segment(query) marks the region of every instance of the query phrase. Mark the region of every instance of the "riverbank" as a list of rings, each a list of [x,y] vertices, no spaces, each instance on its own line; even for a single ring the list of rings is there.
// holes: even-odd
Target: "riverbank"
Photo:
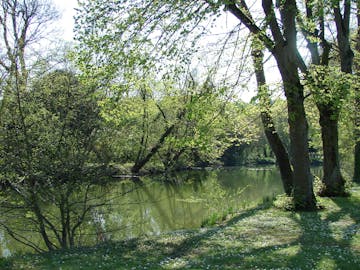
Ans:
[[[39,255],[24,255],[0,260],[0,269],[128,269],[275,269],[359,269],[360,259],[360,187],[356,186],[351,189],[352,195],[347,198],[329,198],[319,199],[325,209],[317,212],[286,212],[274,207],[271,202],[266,202],[255,208],[248,209],[234,215],[227,220],[215,227],[195,230],[179,231],[158,236],[103,244],[93,247],[48,253]]]

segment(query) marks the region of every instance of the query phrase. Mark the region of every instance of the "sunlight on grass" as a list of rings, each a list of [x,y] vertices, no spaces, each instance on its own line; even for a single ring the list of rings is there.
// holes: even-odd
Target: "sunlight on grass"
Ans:
[[[336,263],[334,259],[326,257],[327,258],[322,258],[319,262],[316,267],[318,269],[336,269]]]

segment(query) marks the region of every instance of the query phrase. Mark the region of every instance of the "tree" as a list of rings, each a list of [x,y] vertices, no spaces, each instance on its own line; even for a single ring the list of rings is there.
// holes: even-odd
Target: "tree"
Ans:
[[[190,74],[187,81],[182,87],[173,79],[158,81],[150,77],[142,78],[133,77],[130,84],[123,85],[127,93],[131,93],[131,96],[126,96],[122,89],[112,90],[112,95],[102,101],[102,107],[101,114],[110,132],[116,135],[112,143],[116,150],[113,160],[118,163],[131,163],[131,170],[134,174],[147,169],[154,170],[170,170],[175,168],[214,163],[221,155],[229,143],[238,141],[237,137],[240,131],[235,128],[235,119],[239,118],[237,113],[239,109],[230,102],[226,89],[212,85],[210,78],[201,83],[196,82]]]
[[[1,48],[0,53],[0,59],[1,87],[0,92],[2,99],[1,104],[1,108],[5,106],[9,92],[14,91],[20,92],[26,89],[31,69],[31,63],[36,56],[30,55],[32,46],[42,40],[48,35],[47,28],[53,21],[57,19],[58,14],[49,1],[45,0],[2,0],[0,10],[0,36],[1,34],[0,44]],[[0,119],[3,117],[1,113]]]
[[[289,196],[291,196],[293,187],[293,173],[288,153],[279,135],[276,130],[274,121],[271,114],[270,107],[271,101],[268,87],[266,81],[263,63],[264,59],[262,48],[262,46],[255,37],[252,42],[252,55],[257,83],[258,93],[260,104],[259,104],[261,112],[261,118],[264,129],[265,134],[270,146],[276,157],[277,162],[280,170],[282,181],[285,193]]]
[[[321,95],[317,95],[316,103],[320,113],[320,124],[322,127],[322,132],[324,163],[324,175],[323,179],[324,187],[320,194],[327,196],[338,196],[346,195],[345,188],[345,182],[341,174],[340,169],[338,142],[338,122],[341,105],[341,96],[346,95],[347,83],[346,78],[343,82],[344,87],[340,86],[336,91],[325,90],[326,97],[322,98]],[[308,43],[308,48],[311,54],[312,64],[316,66],[329,66],[330,43],[326,40],[325,17],[328,14],[324,4],[318,1],[305,1],[305,18],[299,14],[297,18],[302,30],[304,36]],[[334,14],[335,22],[334,26],[337,30],[337,42],[340,49],[341,71],[347,73],[351,73],[352,53],[349,43],[349,29],[350,7],[350,1],[344,1],[343,8],[340,7],[340,2],[336,1],[330,4],[332,10],[330,13]],[[281,28],[276,26],[276,16],[272,7],[272,1],[263,1],[263,7],[265,15],[270,16],[269,21],[270,28],[274,38],[281,37]],[[301,59],[298,53],[292,55],[295,61],[300,59],[299,64],[299,68],[304,74],[313,75],[312,71],[309,70]],[[277,6],[285,10],[287,6],[292,7],[294,14],[298,13],[298,10],[296,1],[286,1],[281,4],[279,2]],[[250,23],[253,33],[261,33],[260,30]],[[281,20],[285,23],[286,19],[286,12],[280,13]],[[247,11],[245,1],[241,1],[242,2],[238,5]],[[250,21],[253,21],[248,11],[241,15],[246,15]],[[265,44],[269,44],[269,40],[262,34],[263,40]],[[313,89],[318,89],[322,87],[327,88],[320,84]],[[290,28],[291,24],[284,27],[284,34],[286,34],[285,28]],[[268,50],[274,49],[269,45]],[[287,37],[283,40],[289,41]],[[242,18],[246,21],[246,16]],[[293,31],[297,30],[293,26]],[[343,11],[343,16],[340,11]]]
[[[306,119],[304,104],[304,88],[300,80],[299,70],[305,71],[306,67],[297,47],[297,39],[296,20],[297,10],[296,1],[291,0],[282,2],[276,7],[280,14],[280,18],[283,28],[280,27],[273,2],[268,0],[263,0],[262,3],[267,25],[272,36],[271,38],[249,17],[250,11],[245,1],[225,3],[226,8],[246,26],[250,32],[258,37],[275,58],[282,78],[284,90],[287,100],[291,150],[293,170],[293,192],[295,208],[311,210],[316,208],[316,202],[313,190],[313,181],[310,169],[310,162],[308,148],[308,125]]]
[[[134,48],[138,48],[145,44],[143,48],[150,52],[155,50],[158,54],[151,54],[156,59],[163,60],[167,58],[190,60],[182,53],[181,48],[186,46],[190,33],[193,37],[190,45],[204,35],[202,30],[198,35],[196,30],[199,23],[210,16],[219,14],[223,6],[245,25],[252,34],[256,35],[276,59],[283,81],[285,94],[287,98],[289,120],[292,162],[294,173],[294,187],[293,192],[295,203],[297,209],[316,209],[316,201],[313,191],[308,148],[307,125],[304,106],[304,88],[300,79],[299,69],[304,70],[306,66],[297,49],[297,35],[295,18],[297,14],[296,0],[282,1],[277,8],[281,16],[282,31],[271,0],[263,0],[263,9],[266,20],[266,27],[271,33],[272,39],[251,18],[249,9],[244,1],[189,1],[185,4],[181,1],[144,1],[139,2],[121,1],[112,6],[99,0],[91,3],[81,2],[81,9],[77,20],[78,39],[86,56],[84,63],[92,63],[98,71],[108,61],[109,57],[114,55],[115,40],[126,41],[121,43],[122,54],[132,52]],[[116,25],[117,35],[110,34],[115,29],[108,19],[100,15],[104,13],[117,21]],[[99,46],[94,44],[103,44],[107,49],[100,50]],[[196,46],[191,46],[189,51],[196,50]],[[102,17],[100,21],[93,20]],[[92,37],[86,34],[92,32]],[[113,45],[107,47],[107,42]],[[101,61],[97,61],[101,55]],[[161,32],[160,36],[155,34]]]
[[[324,3],[316,1],[305,1],[305,15],[304,19],[299,16],[301,27],[311,55],[312,65],[308,74],[309,85],[320,114],[319,122],[321,127],[324,160],[323,169],[324,173],[322,181],[324,185],[323,189],[320,191],[320,195],[327,196],[341,196],[346,195],[345,188],[345,182],[341,174],[338,141],[338,125],[341,108],[341,101],[348,91],[349,86],[346,79],[342,80],[344,86],[341,86],[336,81],[335,84],[328,83],[331,78],[326,77],[334,75],[334,71],[330,71],[330,54],[332,46],[332,42],[327,40],[327,29],[325,28],[326,16],[330,13],[334,14],[335,22],[334,28],[337,28],[337,42],[339,50],[340,60],[340,68],[338,72],[351,73],[352,59],[353,54],[350,45],[349,35],[350,33],[350,1],[344,1],[343,8],[340,8],[340,1],[336,1],[330,4],[330,11],[326,9]],[[338,89],[334,89],[335,85],[340,86]],[[343,9],[343,15],[340,13]],[[340,76],[335,76],[339,79]]]
[[[2,182],[6,181],[7,185],[1,192],[3,198],[0,206],[4,215],[0,225],[17,240],[39,251],[71,247],[75,245],[79,230],[89,215],[91,210],[102,204],[90,197],[89,193],[93,186],[94,181],[101,177],[103,173],[102,167],[94,166],[95,156],[93,151],[96,140],[99,123],[97,101],[93,95],[93,89],[84,87],[73,73],[63,70],[57,70],[40,78],[32,84],[31,89],[16,95],[9,95],[6,105],[3,109],[4,117],[0,127],[0,162],[1,173],[0,178]],[[10,221],[13,215],[23,217],[29,228],[38,233],[43,241],[44,245],[37,245],[24,237],[13,227]],[[16,105],[19,99],[22,106]]]
[[[360,105],[360,87],[356,84],[355,91],[355,130],[354,134],[355,138],[354,161],[354,171],[353,180],[358,183],[360,183],[360,115],[359,111]],[[360,49],[360,1],[358,0],[356,2],[356,7],[357,15],[356,13],[357,23],[357,28],[355,48],[355,52],[356,56],[354,64],[354,68],[356,77],[359,78],[360,74],[360,61],[359,57]]]

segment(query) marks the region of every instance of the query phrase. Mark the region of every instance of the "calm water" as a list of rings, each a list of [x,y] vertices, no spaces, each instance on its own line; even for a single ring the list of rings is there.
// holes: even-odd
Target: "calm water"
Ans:
[[[104,206],[95,209],[91,212],[81,231],[77,240],[81,244],[92,244],[106,240],[116,240],[146,235],[154,235],[169,231],[196,228],[200,226],[202,222],[214,213],[220,214],[229,209],[237,210],[258,204],[265,198],[273,196],[283,192],[279,172],[274,167],[257,169],[241,168],[223,168],[209,171],[203,170],[177,173],[173,175],[163,176],[145,177],[135,181],[131,180],[113,181],[108,184],[94,188],[91,195],[99,202],[105,202]],[[7,256],[13,252],[30,251],[12,240],[5,232],[0,230],[0,241],[2,256]],[[35,236],[24,230],[22,235],[40,242]],[[17,218],[16,222],[21,226],[26,226],[22,224],[21,218]]]

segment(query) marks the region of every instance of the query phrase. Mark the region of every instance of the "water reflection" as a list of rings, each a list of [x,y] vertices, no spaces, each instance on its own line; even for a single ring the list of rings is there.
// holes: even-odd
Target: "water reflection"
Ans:
[[[168,175],[149,177],[143,177],[137,180],[131,179],[119,181],[111,181],[106,184],[97,186],[91,189],[92,194],[89,194],[89,198],[93,197],[106,203],[90,212],[86,222],[79,228],[77,243],[81,245],[92,244],[108,240],[117,240],[147,235],[153,235],[168,231],[193,228],[199,227],[204,219],[213,213],[220,212],[230,208],[235,210],[261,202],[264,198],[273,196],[283,192],[279,173],[275,168],[255,169],[233,168],[221,168],[223,169],[209,170],[189,171]],[[18,252],[24,250],[23,246],[13,240],[4,232],[0,232],[0,240],[2,256],[9,255],[9,250]],[[20,217],[17,217],[17,223],[21,223]],[[40,242],[35,236],[29,236]]]
[[[198,171],[184,172],[172,175],[141,178],[141,183],[124,182],[111,184],[112,191],[107,194],[119,198],[114,200],[112,206],[103,210],[108,214],[106,220],[108,229],[113,227],[113,231],[107,231],[108,238],[117,240],[118,239],[146,235],[150,235],[173,230],[193,228],[199,227],[204,219],[215,212],[222,212],[227,209],[240,209],[246,206],[257,204],[266,197],[271,197],[282,192],[282,187],[277,170],[273,169],[252,169],[229,168],[209,171]],[[135,189],[134,192],[126,193],[127,189]],[[114,228],[125,228],[115,232]],[[113,193],[121,191],[117,196]]]

